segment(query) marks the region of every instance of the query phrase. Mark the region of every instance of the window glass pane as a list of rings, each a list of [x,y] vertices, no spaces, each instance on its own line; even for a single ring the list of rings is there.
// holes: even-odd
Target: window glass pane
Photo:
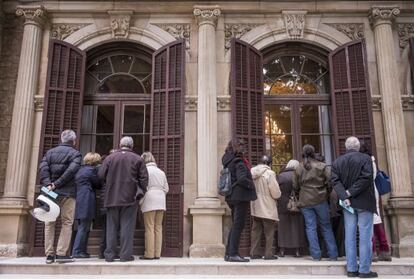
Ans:
[[[84,156],[89,152],[93,151],[93,140],[94,136],[92,135],[81,135],[80,138],[80,153]]]
[[[145,110],[145,133],[150,133],[150,123],[151,111],[151,107],[150,105],[146,105]]]
[[[150,149],[150,135],[145,135],[144,138],[144,150],[142,151],[146,152],[144,151],[149,151]]]
[[[144,106],[131,106],[129,105],[124,107],[124,115],[123,132],[126,133],[143,133],[144,119]]]
[[[138,58],[136,58],[134,62],[130,73],[135,76],[139,78],[140,80],[145,78],[146,77],[150,74],[151,74],[151,65],[148,63]]]
[[[96,131],[98,133],[113,133],[114,125],[114,110],[115,110],[114,106],[98,106]]]
[[[113,136],[111,135],[97,135],[96,138],[95,152],[99,153],[100,155],[109,154],[109,152],[113,147]]]
[[[318,134],[320,132],[319,125],[320,125],[319,120],[319,113],[318,106],[316,105],[304,105],[300,106],[300,122],[301,132],[304,133],[314,133]]]
[[[86,133],[93,133],[94,113],[94,106],[90,105],[84,105],[83,107],[81,123],[81,134]]]
[[[276,135],[270,137],[271,154],[273,162],[273,164],[276,169],[276,170],[280,171],[280,166],[286,164],[289,160],[293,158],[292,137],[291,135]]]
[[[128,136],[132,138],[134,143],[133,151],[138,154],[140,155],[145,151],[144,148],[144,136],[142,135],[135,135],[125,134],[121,136]]]
[[[321,153],[325,158],[325,160],[328,165],[332,165],[332,163],[334,159],[334,152],[333,147],[332,136],[328,135],[330,136],[321,136]]]
[[[301,136],[302,146],[308,144],[312,145],[315,149],[316,154],[317,153],[321,153],[320,135],[303,135]]]
[[[97,93],[109,93],[113,94],[120,93],[134,93],[138,94],[140,93],[144,93],[144,90],[140,83],[134,78],[130,76],[120,74],[122,75],[115,75],[110,77],[98,86],[96,94]]]
[[[102,80],[109,75],[113,73],[112,70],[110,63],[108,59],[109,58],[105,58],[100,60],[88,68],[88,71],[93,75],[99,80]]]
[[[133,57],[129,55],[119,55],[115,56],[112,56],[111,59],[112,65],[114,69],[115,72],[122,72],[129,73],[130,68],[133,61]]]
[[[290,105],[270,105],[266,107],[265,122],[265,134],[280,134],[291,133],[291,109]]]

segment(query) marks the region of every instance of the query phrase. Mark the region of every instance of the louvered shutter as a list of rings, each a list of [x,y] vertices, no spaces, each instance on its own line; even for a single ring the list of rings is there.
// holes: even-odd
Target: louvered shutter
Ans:
[[[263,84],[263,67],[262,56],[260,52],[249,44],[237,39],[233,39],[231,43],[231,88],[232,130],[232,136],[245,140],[248,147],[248,158],[252,165],[256,165],[258,160],[265,153],[264,128],[264,107]],[[240,253],[248,256],[250,248],[250,217],[246,224],[241,236],[240,243]]]
[[[409,53],[409,59],[411,75],[411,94],[414,95],[414,37],[411,37],[409,40],[409,48],[410,46]]]
[[[169,192],[167,195],[167,209],[164,216],[163,241],[163,256],[172,256],[181,257],[183,253],[183,195],[182,188],[184,177],[184,109],[185,83],[185,46],[183,40],[179,40],[169,44],[154,53],[153,60],[153,77],[151,131],[151,151],[157,161],[158,167],[162,169],[166,174],[169,186]]]
[[[365,44],[364,40],[357,40],[342,46],[333,51],[329,56],[332,106],[332,123],[334,128],[336,152],[337,156],[344,154],[346,152],[345,145],[346,138],[350,136],[355,136],[369,146],[374,154],[376,153],[375,148],[375,140],[372,115],[371,106],[371,100],[367,68]]]
[[[48,150],[58,145],[60,141],[60,134],[64,129],[73,129],[79,138],[82,107],[84,83],[85,67],[86,56],[84,52],[69,44],[58,40],[51,40],[49,48],[47,78],[44,105],[39,161]],[[44,255],[44,223],[33,220],[32,231],[32,244],[31,255]],[[56,243],[60,232],[60,223],[58,218],[55,234],[55,241]]]

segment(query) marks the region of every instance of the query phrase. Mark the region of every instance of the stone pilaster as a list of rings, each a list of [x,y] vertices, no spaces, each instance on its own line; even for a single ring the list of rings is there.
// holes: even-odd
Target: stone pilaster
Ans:
[[[38,76],[42,43],[42,38],[43,26],[46,20],[46,10],[41,6],[19,6],[16,11],[16,15],[24,18],[24,27],[21,51],[13,111],[5,184],[4,194],[0,201],[0,222],[6,229],[0,230],[0,240],[1,255],[6,250],[14,256],[21,253],[22,243],[26,241],[25,232],[27,219],[27,200],[26,196],[29,172],[32,137],[33,133],[34,105],[34,98],[37,90],[38,82]]]
[[[395,18],[400,12],[399,7],[385,6],[374,6],[371,10],[369,17],[371,25],[374,31],[379,84],[382,100],[382,110],[387,158],[392,185],[391,199],[387,208],[387,212],[391,219],[391,224],[393,233],[392,240],[393,253],[397,256],[406,256],[411,255],[414,251],[414,244],[410,239],[414,239],[414,201],[409,169],[409,165],[406,134],[404,129],[401,129],[404,125],[403,111],[400,97],[401,91],[398,75],[398,68],[396,60],[393,35],[392,30],[392,25]]]
[[[190,209],[193,219],[193,243],[190,248],[190,257],[221,257],[224,253],[224,246],[222,243],[222,217],[224,210],[217,196],[217,190],[216,186],[217,182],[217,119],[216,56],[216,27],[218,18],[221,12],[218,6],[194,6],[194,15],[198,24],[198,89],[197,112],[197,150],[198,166],[197,170],[198,194],[194,204]]]

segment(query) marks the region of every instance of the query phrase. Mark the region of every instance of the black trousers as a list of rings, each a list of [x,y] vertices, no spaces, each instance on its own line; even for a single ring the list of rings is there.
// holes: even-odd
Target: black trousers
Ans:
[[[100,254],[103,255],[106,249],[106,223],[107,225],[106,217],[106,213],[103,215],[101,215],[102,221],[102,228],[100,242]]]
[[[229,232],[226,248],[226,255],[233,256],[239,255],[239,251],[240,237],[242,232],[245,225],[245,222],[250,204],[250,202],[246,201],[240,201],[236,202],[227,202],[231,210],[232,222],[232,226]]]
[[[132,257],[133,251],[133,241],[137,215],[138,207],[138,201],[134,205],[123,207],[112,207],[108,208],[107,214],[106,235],[106,240],[105,260],[113,260],[116,255],[118,255],[117,250],[117,240],[118,228],[120,228],[120,251],[119,255],[121,260],[127,260]]]

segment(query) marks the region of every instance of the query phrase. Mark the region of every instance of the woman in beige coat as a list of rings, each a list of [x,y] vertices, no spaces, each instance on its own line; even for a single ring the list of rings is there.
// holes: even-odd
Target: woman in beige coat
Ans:
[[[169,189],[165,173],[157,167],[154,156],[150,152],[146,152],[141,155],[147,167],[149,178],[147,191],[144,197],[140,200],[141,209],[144,218],[145,232],[145,254],[140,259],[150,260],[155,259],[159,259],[161,254],[162,240],[162,224],[164,213],[166,210],[166,194],[168,193]]]
[[[259,253],[262,232],[264,232],[266,242],[264,258],[267,260],[278,259],[273,253],[273,246],[276,222],[279,220],[278,216],[276,199],[280,198],[281,192],[274,171],[272,171],[270,167],[272,161],[270,157],[265,155],[260,160],[259,164],[255,167],[251,169],[251,171],[257,194],[257,199],[251,202],[251,214],[253,221],[251,239],[251,248],[250,255],[252,259],[259,259],[263,257]]]

